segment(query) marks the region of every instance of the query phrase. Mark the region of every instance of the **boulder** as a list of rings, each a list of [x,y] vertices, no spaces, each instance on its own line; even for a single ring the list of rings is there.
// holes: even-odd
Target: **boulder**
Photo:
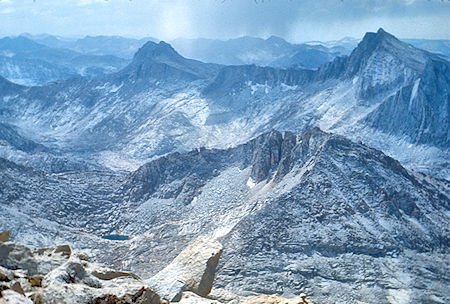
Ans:
[[[102,271],[94,270],[92,273],[94,276],[102,280],[111,280],[119,277],[128,276],[132,276],[132,274],[127,272],[123,272],[111,270]]]
[[[89,267],[86,270],[91,274],[99,279],[104,280],[110,280],[121,277],[130,277],[137,280],[141,279],[136,275],[132,273],[128,272],[117,271],[103,266],[95,263],[88,263]]]
[[[0,304],[11,303],[59,304],[71,304],[75,303],[82,304],[92,303],[149,304],[160,304],[160,296],[147,287],[141,279],[132,273],[117,271],[95,263],[90,263],[84,255],[73,254],[68,244],[33,250],[23,245],[11,242],[0,242],[0,288]],[[31,300],[24,298],[25,294],[30,295]]]
[[[55,269],[50,272],[43,278],[42,282],[42,286],[45,287],[52,285],[59,284],[84,284],[90,287],[97,288],[101,288],[102,286],[101,282],[95,277],[86,272],[87,263],[74,256],[70,258],[67,262]]]
[[[211,290],[215,274],[216,267],[219,261],[222,250],[222,245],[218,242],[214,240],[201,238],[194,241],[190,244],[166,267],[154,276],[146,281],[146,284],[158,293],[162,297],[170,301],[179,301],[183,291],[191,291],[203,297],[205,297]]]
[[[65,256],[70,257],[72,252],[70,246],[68,245],[58,245],[54,247],[54,253],[60,253]]]
[[[92,299],[101,295],[100,290],[87,286],[83,284],[53,284],[43,288],[39,288],[39,290],[32,295],[33,302],[39,304],[86,304]]]
[[[25,296],[25,293],[21,285],[18,281],[11,281],[6,283],[4,282],[0,283],[0,299],[1,299],[4,292],[7,290],[10,290]],[[2,301],[0,300],[0,302]]]
[[[38,269],[37,262],[34,257],[31,249],[21,244],[12,242],[0,242],[0,266],[8,268],[13,270],[18,269],[22,269],[28,271],[32,275],[36,274]]]
[[[149,289],[145,288],[143,281],[133,273],[115,271],[99,264],[87,262],[77,254],[73,254],[65,263],[47,274],[42,280],[42,287],[33,295],[35,303],[45,304],[62,303],[60,304],[73,303],[85,304],[88,303],[118,303],[122,304],[131,303],[152,304],[159,303],[159,296]],[[77,301],[73,302],[75,298]]]
[[[0,304],[33,304],[33,302],[25,296],[22,294],[15,291],[11,289],[6,289],[8,290],[4,290],[1,292],[2,296],[0,299]]]
[[[29,276],[40,274],[44,275],[58,267],[68,260],[71,254],[70,247],[66,245],[52,247],[33,250],[21,244],[12,242],[0,242],[0,266],[13,270],[20,269],[26,271]]]
[[[98,297],[97,297],[91,300],[88,304],[123,304],[123,301],[118,297],[115,295],[110,294]]]
[[[16,281],[14,282],[12,282],[9,287],[10,287],[10,289],[16,292],[25,296],[25,293],[20,283]]]
[[[10,231],[2,231],[4,232],[0,232],[0,242],[8,242],[9,240],[10,235]]]
[[[241,297],[229,291],[222,288],[213,288],[209,294],[208,294],[207,298],[218,301],[224,303],[239,303]]]
[[[301,295],[290,299],[282,297],[278,295],[260,295],[248,297],[242,299],[241,304],[313,304],[307,300],[306,299],[306,295],[302,294]]]
[[[30,287],[42,287],[42,283],[43,277],[42,275],[33,275],[35,276],[27,277],[27,279],[30,285]]]
[[[67,245],[57,245],[47,248],[42,248],[34,250],[33,253],[38,265],[38,273],[44,275],[65,263],[71,256],[71,248]]]
[[[117,296],[112,294],[109,294],[94,298],[88,304],[161,304],[160,297],[156,293],[149,289],[143,287],[138,291],[134,294],[128,294],[122,297]]]
[[[223,302],[219,302],[219,301],[201,297],[198,295],[192,292],[187,291],[182,293],[181,298],[179,302],[181,304],[220,304]]]
[[[124,299],[129,301],[129,303],[144,304],[160,304],[161,302],[159,295],[157,294],[153,291],[147,288],[141,288],[138,292],[132,295],[128,295],[124,296]]]
[[[12,280],[13,280],[14,276],[13,272],[10,270],[0,266],[0,282],[8,282]]]
[[[159,304],[159,296],[148,288],[145,288],[142,282],[137,282],[131,283],[126,279],[119,278],[107,281],[108,286],[104,286],[100,288],[91,287],[82,282],[78,283],[66,283],[68,284],[55,283],[36,289],[32,297],[35,303],[44,304],[71,304],[75,303],[80,304],[96,303],[125,304],[129,303],[150,304]]]

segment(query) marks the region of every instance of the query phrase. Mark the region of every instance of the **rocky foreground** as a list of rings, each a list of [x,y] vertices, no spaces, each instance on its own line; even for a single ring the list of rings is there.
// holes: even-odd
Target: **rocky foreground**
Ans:
[[[197,239],[187,246],[169,265],[154,276],[145,280],[132,273],[113,270],[102,265],[89,261],[88,257],[82,254],[72,252],[68,245],[61,245],[48,248],[30,249],[22,244],[9,241],[9,232],[0,233],[0,304],[126,304],[132,303],[151,304],[178,302],[183,304],[200,303],[218,304],[223,303],[247,304],[270,303],[302,304],[310,303],[304,294],[291,299],[283,298],[277,295],[260,295],[248,297],[240,297],[229,291],[221,289],[213,289],[213,284],[215,273],[222,251],[222,245],[216,241],[207,239]]]

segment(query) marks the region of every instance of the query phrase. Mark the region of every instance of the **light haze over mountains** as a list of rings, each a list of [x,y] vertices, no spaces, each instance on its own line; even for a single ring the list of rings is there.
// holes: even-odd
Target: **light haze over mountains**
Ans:
[[[387,1],[375,6],[359,1],[304,1],[301,8],[297,2],[198,1],[198,6],[187,5],[185,1],[110,1],[84,0],[53,3],[37,0],[31,4],[0,0],[0,26],[8,36],[0,39],[0,231],[11,230],[11,239],[35,248],[66,242],[92,259],[123,271],[132,271],[146,280],[165,267],[187,244],[200,237],[220,242],[224,248],[214,286],[242,295],[278,293],[288,297],[305,292],[313,303],[448,303],[450,278],[448,259],[450,240],[450,85],[449,40],[439,27],[448,22],[447,2]],[[63,21],[57,15],[68,11],[79,14],[75,28],[72,14]],[[58,290],[70,290],[78,285],[69,279]],[[31,34],[28,25],[32,20],[41,20]],[[200,11],[217,21],[210,27]],[[30,18],[19,25],[12,17]],[[156,19],[142,17],[151,10]],[[408,28],[400,21],[415,20]],[[324,33],[324,23],[330,31],[330,38]],[[104,25],[96,33],[93,24]],[[65,26],[57,31],[57,22]],[[128,38],[132,34],[145,38]]]

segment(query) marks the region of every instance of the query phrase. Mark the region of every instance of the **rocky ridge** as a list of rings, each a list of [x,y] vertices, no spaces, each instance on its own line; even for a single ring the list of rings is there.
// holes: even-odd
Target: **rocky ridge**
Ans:
[[[17,165],[7,161],[0,161],[1,193],[7,202],[4,214],[0,214],[0,229],[13,229],[13,238],[37,246],[47,246],[53,242],[69,242],[98,261],[117,269],[132,271],[143,277],[154,276],[171,262],[190,242],[202,236],[217,240],[227,248],[218,267],[216,285],[244,296],[276,293],[290,296],[304,290],[317,302],[333,301],[340,303],[363,301],[370,303],[395,303],[406,298],[409,303],[447,300],[446,284],[450,279],[446,273],[445,255],[448,250],[448,232],[449,186],[447,182],[407,170],[397,161],[376,150],[334,134],[314,128],[300,134],[271,131],[235,148],[221,149],[198,148],[186,153],[172,153],[150,162],[127,176],[104,172],[51,174]],[[110,235],[126,236],[122,241],[103,239]]]
[[[294,299],[285,299],[275,295],[265,295],[243,298],[223,290],[215,290],[210,295],[215,274],[215,270],[222,252],[222,246],[216,241],[205,239],[199,239],[190,244],[179,256],[163,270],[155,276],[145,281],[132,273],[114,270],[90,261],[85,255],[72,252],[69,246],[65,245],[37,249],[33,250],[19,243],[10,242],[7,236],[10,232],[3,232],[0,241],[0,304],[7,304],[113,304],[155,304],[177,302],[185,304],[196,303],[236,303],[252,304],[263,303],[290,303],[294,304],[309,303],[304,294]]]

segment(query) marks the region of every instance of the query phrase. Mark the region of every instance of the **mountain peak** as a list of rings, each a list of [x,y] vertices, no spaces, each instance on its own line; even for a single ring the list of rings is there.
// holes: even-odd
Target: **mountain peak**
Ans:
[[[30,51],[42,49],[46,48],[45,46],[34,41],[26,37],[21,35],[16,37],[10,38],[12,37],[7,37],[0,39],[0,47],[3,48],[16,51]]]
[[[172,47],[171,45],[163,41],[158,42],[160,43],[156,43],[149,41],[143,45],[134,56],[134,60],[151,60],[159,58],[168,58],[181,57]]]
[[[163,41],[156,43],[148,40],[137,52],[134,56],[133,61],[119,73],[119,77],[126,75],[142,79],[167,80],[168,78],[180,80],[190,81],[202,78],[212,77],[216,73],[217,67],[197,61],[185,58],[175,51],[171,45]]]
[[[280,43],[286,43],[286,39],[285,41],[283,38],[276,36],[273,35],[271,36],[265,40],[269,42]]]
[[[424,51],[415,48],[399,40],[394,36],[386,31],[380,27],[376,33],[370,32],[366,33],[362,40],[350,55],[347,74],[354,75],[355,73],[366,65],[373,54],[377,54],[377,60],[373,61],[372,64],[381,65],[383,58],[389,57],[396,58],[397,61],[414,70],[418,71],[423,70],[427,57]]]
[[[377,32],[376,33],[372,32],[367,32],[358,46],[363,45],[365,45],[375,47],[381,43],[385,41],[396,41],[400,42],[396,37],[391,34],[387,32],[382,28],[379,28]]]
[[[387,34],[387,32],[381,27],[380,27],[377,32],[377,34]]]

